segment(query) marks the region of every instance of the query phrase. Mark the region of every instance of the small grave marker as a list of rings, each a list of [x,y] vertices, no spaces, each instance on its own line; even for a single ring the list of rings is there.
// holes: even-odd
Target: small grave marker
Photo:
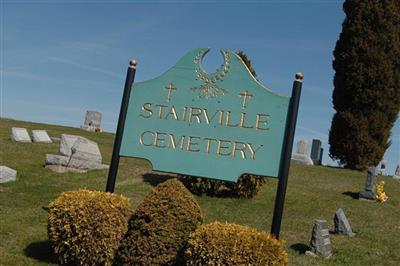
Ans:
[[[335,229],[335,233],[350,236],[354,236],[354,234],[351,227],[349,222],[342,208],[340,208],[335,212],[334,219]]]
[[[13,127],[11,133],[11,139],[18,142],[32,142],[27,130],[25,129],[27,128],[19,128]]]
[[[359,197],[360,199],[371,200],[375,201],[376,199],[376,191],[375,184],[376,168],[374,167],[369,167],[366,179],[365,190],[360,192],[359,195]]]
[[[32,130],[32,138],[34,142],[43,143],[52,143],[52,141],[48,134],[46,130]]]
[[[8,167],[4,166],[0,166],[0,183],[4,183],[12,181],[16,181],[17,173],[17,171]]]
[[[332,251],[330,238],[328,226],[326,220],[315,220],[313,228],[312,233],[310,244],[310,251],[307,251],[306,254],[313,255],[322,256],[320,257],[328,258],[332,256]]]

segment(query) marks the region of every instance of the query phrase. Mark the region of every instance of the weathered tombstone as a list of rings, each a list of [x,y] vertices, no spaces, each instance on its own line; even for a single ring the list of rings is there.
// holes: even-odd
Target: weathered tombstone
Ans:
[[[60,155],[46,154],[46,167],[57,172],[64,172],[68,171],[81,172],[86,172],[87,170],[100,169],[104,169],[109,167],[106,165],[102,164],[102,157],[99,149],[97,143],[82,137],[73,135],[62,134],[60,144]]]
[[[292,157],[292,160],[296,163],[307,165],[312,165],[314,164],[310,157],[307,154],[307,141],[305,140],[301,140],[297,143],[297,147],[296,152]]]
[[[17,171],[8,167],[4,166],[0,166],[0,183],[4,183],[12,181],[16,181]]]
[[[101,131],[101,121],[102,115],[100,112],[94,111],[87,111],[86,113],[84,125],[81,126],[81,129],[87,131],[94,131],[98,132]]]
[[[61,137],[60,144],[60,148],[59,150],[61,154],[69,157],[72,153],[72,147],[77,139],[79,138],[79,136],[66,134],[62,134]]]
[[[11,139],[18,142],[31,142],[31,139],[29,135],[27,130],[24,128],[19,128],[13,127],[11,133]]]
[[[372,200],[376,200],[376,191],[374,178],[376,175],[376,168],[374,167],[369,167],[368,170],[365,187],[365,190],[360,192],[359,194],[359,198],[361,199]]]
[[[323,154],[324,150],[322,147],[320,150],[319,164],[322,165]]]
[[[320,257],[328,258],[332,256],[332,250],[329,232],[328,226],[326,220],[315,220],[313,228],[312,233],[310,244],[310,251],[307,251],[306,254],[313,255],[322,256]]]
[[[321,145],[321,141],[318,139],[313,139],[312,142],[311,154],[311,158],[315,166],[316,165],[320,165],[321,163],[322,156],[321,154],[322,150]]]
[[[45,143],[52,143],[52,141],[51,139],[45,130],[32,130],[32,138],[34,142]]]
[[[354,236],[354,234],[351,227],[349,222],[342,208],[340,208],[335,212],[334,219],[335,229],[335,233],[350,236]]]
[[[399,180],[400,180],[400,164],[398,164],[396,168],[395,173],[393,177],[394,179]]]

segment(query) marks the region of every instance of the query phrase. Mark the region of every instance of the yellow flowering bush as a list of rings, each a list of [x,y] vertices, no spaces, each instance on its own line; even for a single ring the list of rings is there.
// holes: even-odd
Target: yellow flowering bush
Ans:
[[[383,202],[387,201],[388,197],[384,191],[384,186],[385,182],[383,181],[381,181],[376,184],[376,195],[377,193],[376,197],[379,202]]]

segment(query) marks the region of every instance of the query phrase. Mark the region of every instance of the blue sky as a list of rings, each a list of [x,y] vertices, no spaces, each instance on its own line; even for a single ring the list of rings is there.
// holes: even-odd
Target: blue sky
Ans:
[[[205,58],[203,65],[208,72],[213,72],[223,61],[218,49],[222,48],[245,51],[258,74],[258,78],[266,87],[280,94],[290,95],[294,74],[301,70],[305,75],[295,140],[308,139],[310,146],[313,138],[321,139],[323,143],[325,164],[335,164],[328,158],[328,134],[332,116],[334,112],[331,101],[333,86],[332,52],[339,35],[344,17],[341,1],[190,1],[186,2],[172,1],[1,1],[1,116],[32,121],[73,126],[77,127],[82,124],[86,110],[97,110],[103,113],[103,128],[107,131],[115,131],[127,65],[129,60],[134,57],[138,62],[136,81],[151,79],[163,73],[188,51],[197,47],[211,47],[211,51]],[[396,165],[400,160],[400,124],[398,120],[392,131],[392,145],[385,154],[389,173],[393,173]]]

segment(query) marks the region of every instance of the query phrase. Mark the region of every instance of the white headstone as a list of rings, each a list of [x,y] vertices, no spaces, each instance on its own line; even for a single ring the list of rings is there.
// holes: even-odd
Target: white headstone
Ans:
[[[299,142],[298,140],[296,152],[292,157],[293,162],[306,165],[314,165],[314,164],[312,160],[307,154],[307,141],[305,140],[300,140]]]
[[[82,130],[96,132],[101,132],[101,121],[102,115],[100,112],[94,111],[87,111],[86,113],[84,125],[83,125],[80,127]]]
[[[17,171],[5,166],[0,166],[0,183],[4,183],[12,181],[16,181],[16,179]]]
[[[46,165],[51,169],[60,172],[80,170],[103,169],[108,168],[108,166],[102,164],[102,157],[97,143],[83,137],[73,135],[61,134],[60,149],[60,153],[63,155],[58,155],[46,154]]]
[[[297,148],[296,153],[298,154],[302,154],[306,155],[307,153],[307,148],[308,142],[305,140],[299,140],[297,144]]]
[[[11,139],[18,142],[31,142],[31,139],[26,128],[19,128],[13,127],[11,133]]]
[[[32,137],[34,142],[45,143],[52,143],[52,141],[51,139],[45,130],[32,130]]]
[[[399,180],[400,180],[400,164],[398,164],[396,168],[395,173],[393,177],[394,179]]]
[[[61,136],[60,145],[60,150],[59,150],[61,154],[66,156],[70,157],[72,153],[72,147],[77,139],[80,137],[75,135],[62,134]]]

